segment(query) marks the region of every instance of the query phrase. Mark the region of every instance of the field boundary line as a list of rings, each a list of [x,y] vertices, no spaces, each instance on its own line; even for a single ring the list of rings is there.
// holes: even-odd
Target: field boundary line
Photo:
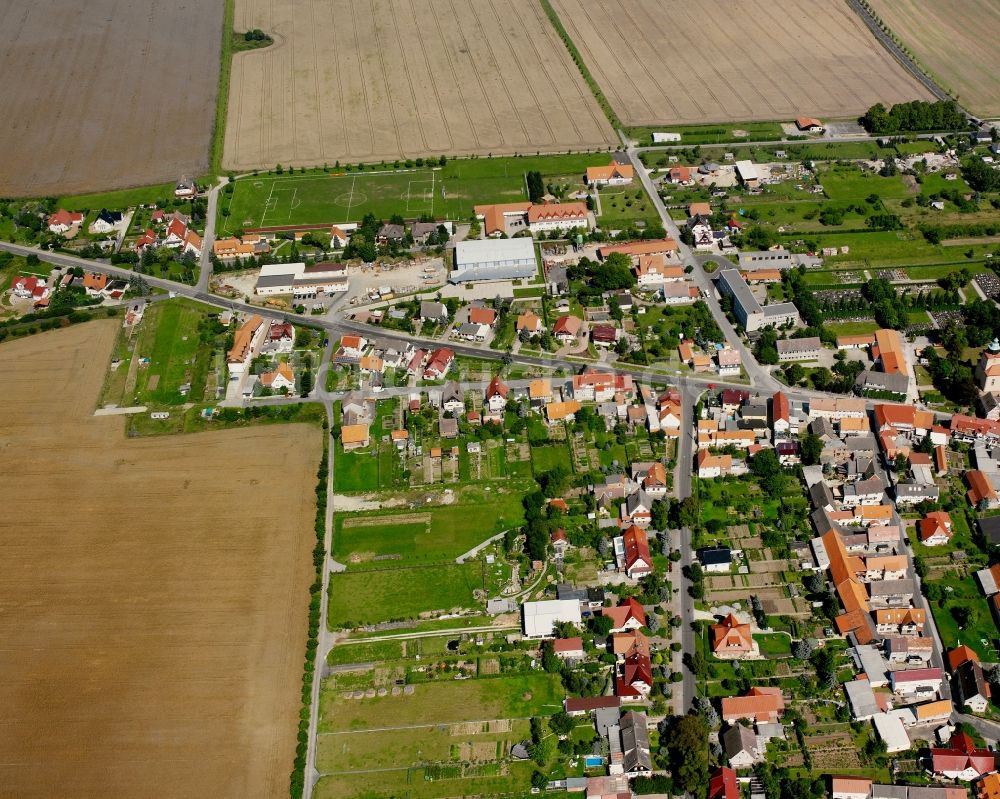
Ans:
[[[353,204],[354,190],[356,182],[356,175],[352,177],[352,181],[349,198],[348,199],[348,204],[346,209],[344,223],[350,222],[350,210]]]

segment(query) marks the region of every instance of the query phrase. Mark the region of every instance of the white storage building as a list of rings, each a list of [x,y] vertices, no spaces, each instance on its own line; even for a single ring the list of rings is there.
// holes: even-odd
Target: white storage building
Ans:
[[[455,265],[448,282],[457,283],[534,278],[538,272],[534,241],[529,236],[510,239],[490,239],[462,241],[455,245]]]

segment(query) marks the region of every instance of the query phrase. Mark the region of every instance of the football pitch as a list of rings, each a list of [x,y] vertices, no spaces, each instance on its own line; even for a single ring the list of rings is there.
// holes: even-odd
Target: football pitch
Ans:
[[[406,218],[417,218],[424,215],[441,215],[444,198],[433,170],[345,175],[262,176],[237,181],[229,206],[230,215],[224,219],[223,232],[230,232],[239,228],[316,224],[340,224],[360,221],[369,212],[384,220],[397,213]]]
[[[220,200],[220,211],[230,212],[220,217],[218,230],[221,235],[256,227],[359,223],[368,212],[385,221],[397,214],[410,221],[426,216],[436,219],[468,220],[475,204],[525,201],[528,197],[525,174],[529,170],[539,170],[547,179],[579,181],[587,166],[608,163],[608,153],[452,160],[445,167],[329,174],[324,172],[292,175],[263,174],[235,180],[233,194]]]

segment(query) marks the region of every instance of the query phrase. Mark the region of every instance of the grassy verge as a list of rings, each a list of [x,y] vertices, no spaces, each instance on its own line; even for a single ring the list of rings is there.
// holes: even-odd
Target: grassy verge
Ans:
[[[225,0],[220,61],[220,70],[216,101],[215,119],[213,127],[209,158],[209,174],[202,178],[209,183],[222,171],[221,164],[224,142],[233,52],[234,54],[234,37],[233,32],[235,0]]]
[[[622,127],[622,123],[589,70],[582,56],[563,25],[556,11],[548,0],[540,0],[542,7],[556,31],[562,39],[565,45],[581,74],[610,123],[616,130]]]
[[[310,588],[309,623],[302,684],[302,697],[296,754],[290,778],[290,796],[296,799],[302,796],[304,790],[305,770],[313,683],[320,616],[322,584],[321,570],[325,557],[324,541],[328,487],[328,436],[324,435],[324,445],[321,463],[317,472],[315,529],[316,543],[313,552],[315,579]]]

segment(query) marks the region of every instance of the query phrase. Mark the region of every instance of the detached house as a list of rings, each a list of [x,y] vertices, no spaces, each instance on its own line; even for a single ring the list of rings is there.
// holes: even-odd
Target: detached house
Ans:
[[[72,228],[82,223],[84,219],[84,214],[80,212],[69,212],[63,209],[59,209],[58,211],[48,217],[47,224],[49,232],[59,235],[62,235],[68,232]]]
[[[486,418],[501,418],[506,407],[509,392],[509,388],[498,375],[493,377],[485,392],[484,399],[486,414]]]
[[[638,629],[646,626],[646,614],[641,604],[633,598],[629,598],[615,607],[601,609],[601,615],[611,618],[613,626],[609,632],[613,633],[619,633]]]
[[[577,317],[570,315],[563,315],[557,320],[553,328],[553,334],[556,339],[563,343],[571,343],[575,342],[582,328],[583,324],[582,320]]]
[[[621,164],[613,161],[607,166],[588,167],[585,176],[587,184],[593,186],[613,185],[617,186],[629,184],[633,181],[634,169],[630,164]]]
[[[929,513],[917,523],[918,532],[921,543],[927,546],[934,546],[945,545],[950,541],[952,534],[952,521],[949,514],[943,511],[934,511]]]
[[[740,623],[733,614],[729,614],[721,622],[710,627],[712,640],[711,644],[712,652],[716,657],[723,659],[736,659],[745,657],[755,651],[755,645],[751,633],[751,629],[749,624]]]
[[[621,536],[620,545],[616,539],[616,551],[620,546],[622,555],[620,562],[620,566],[632,580],[653,572],[653,567],[646,532],[636,525],[632,525]]]

